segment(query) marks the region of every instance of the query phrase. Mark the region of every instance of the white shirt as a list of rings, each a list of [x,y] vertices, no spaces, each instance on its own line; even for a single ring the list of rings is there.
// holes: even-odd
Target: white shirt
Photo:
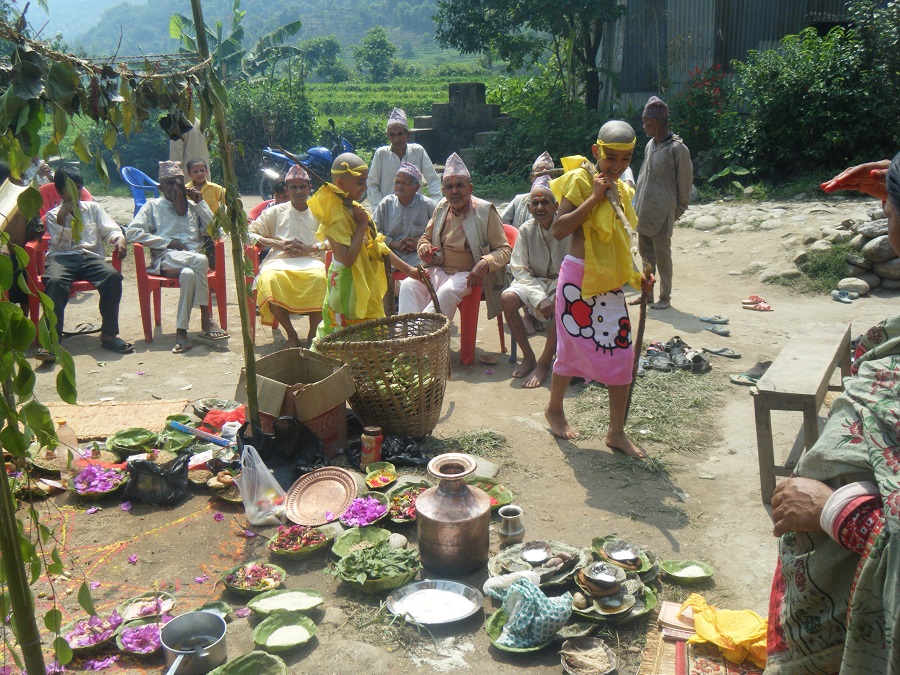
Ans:
[[[73,237],[72,224],[73,214],[68,214],[61,225],[57,219],[61,204],[46,213],[46,230],[50,238],[49,247],[46,256],[48,260],[54,256],[77,253],[101,259],[106,257],[104,242],[114,245],[126,241],[121,229],[96,201],[80,201],[78,205],[82,223],[81,235],[76,241]]]
[[[266,209],[249,226],[249,235],[251,242],[255,244],[261,237],[284,240],[299,239],[304,245],[315,245],[317,242],[315,234],[319,224],[309,209],[298,211],[289,201]],[[323,252],[315,256],[298,256],[286,251],[273,248],[260,265],[259,272],[274,270],[300,271],[315,268],[325,269]]]
[[[126,231],[126,237],[129,242],[138,242],[149,247],[152,253],[150,273],[157,273],[163,256],[170,241],[177,239],[190,251],[202,252],[204,247],[202,236],[205,226],[213,221],[214,215],[204,200],[194,203],[191,199],[187,200],[188,208],[187,213],[181,216],[176,213],[174,203],[162,197],[148,200],[135,216]]]
[[[379,231],[384,234],[386,243],[400,239],[413,238],[417,244],[435,210],[436,202],[430,198],[422,195],[417,192],[408,206],[404,206],[395,194],[388,195],[376,208],[373,217]],[[402,253],[394,251],[396,255],[414,267],[422,262],[419,258],[417,250],[407,253]]]
[[[380,147],[374,153],[367,180],[369,205],[373,211],[386,196],[393,193],[393,184],[397,171],[403,161],[417,166],[422,173],[429,196],[437,202],[442,196],[441,183],[432,162],[422,146],[415,143],[407,143],[406,154],[402,157],[398,157],[391,149],[390,145]]]

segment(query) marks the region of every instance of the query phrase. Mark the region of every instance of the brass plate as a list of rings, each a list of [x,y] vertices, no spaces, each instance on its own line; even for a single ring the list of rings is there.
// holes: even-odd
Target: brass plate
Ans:
[[[332,467],[326,467],[306,474],[296,481],[287,492],[286,501],[286,516],[291,522],[309,526],[319,526],[338,519],[357,495],[357,485],[351,473],[343,469]],[[331,518],[326,518],[326,512],[331,514]]]

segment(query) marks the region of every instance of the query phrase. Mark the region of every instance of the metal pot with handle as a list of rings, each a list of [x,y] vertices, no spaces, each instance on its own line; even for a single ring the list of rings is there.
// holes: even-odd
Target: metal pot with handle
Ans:
[[[195,611],[176,617],[163,626],[160,635],[161,643],[165,657],[166,675],[203,675],[225,662],[227,657],[225,636],[226,626],[224,619],[216,614],[204,611]]]

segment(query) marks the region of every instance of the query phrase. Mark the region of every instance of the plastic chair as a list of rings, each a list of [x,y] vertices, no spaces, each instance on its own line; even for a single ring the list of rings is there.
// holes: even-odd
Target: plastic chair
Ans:
[[[154,199],[159,197],[158,183],[139,170],[133,167],[126,166],[120,169],[120,174],[124,182],[130,187],[132,194],[135,206],[133,215],[136,215],[142,206],[146,203],[148,193],[152,192]]]
[[[45,259],[50,240],[49,235],[45,234],[40,241],[30,241],[24,247],[29,257],[29,262],[25,270],[27,284],[31,293],[28,300],[30,319],[37,328],[40,317],[41,303],[37,293],[46,291],[42,278],[45,270]],[[70,288],[70,297],[77,293],[97,290],[89,281],[79,280],[71,283]],[[111,263],[114,268],[121,273],[122,261],[113,253]],[[36,336],[35,344],[39,343]]]
[[[153,328],[151,322],[151,296],[153,301],[153,316],[156,326],[161,326],[161,288],[180,288],[179,279],[148,273],[143,244],[137,242],[133,244],[139,301],[145,338],[148,343],[153,341]],[[209,305],[212,306],[212,295],[215,291],[220,327],[227,331],[227,315],[224,243],[221,239],[215,242],[215,270],[208,270],[207,275],[209,290]]]

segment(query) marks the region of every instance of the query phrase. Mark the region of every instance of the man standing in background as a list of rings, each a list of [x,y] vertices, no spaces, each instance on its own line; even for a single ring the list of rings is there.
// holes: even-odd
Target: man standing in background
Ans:
[[[387,134],[391,145],[379,147],[374,153],[367,183],[367,191],[370,208],[373,212],[381,201],[387,196],[393,193],[394,179],[401,164],[405,162],[416,166],[422,174],[429,196],[437,202],[442,194],[441,182],[427,153],[421,145],[409,142],[410,134],[406,114],[402,109],[394,108],[387,121]]]

